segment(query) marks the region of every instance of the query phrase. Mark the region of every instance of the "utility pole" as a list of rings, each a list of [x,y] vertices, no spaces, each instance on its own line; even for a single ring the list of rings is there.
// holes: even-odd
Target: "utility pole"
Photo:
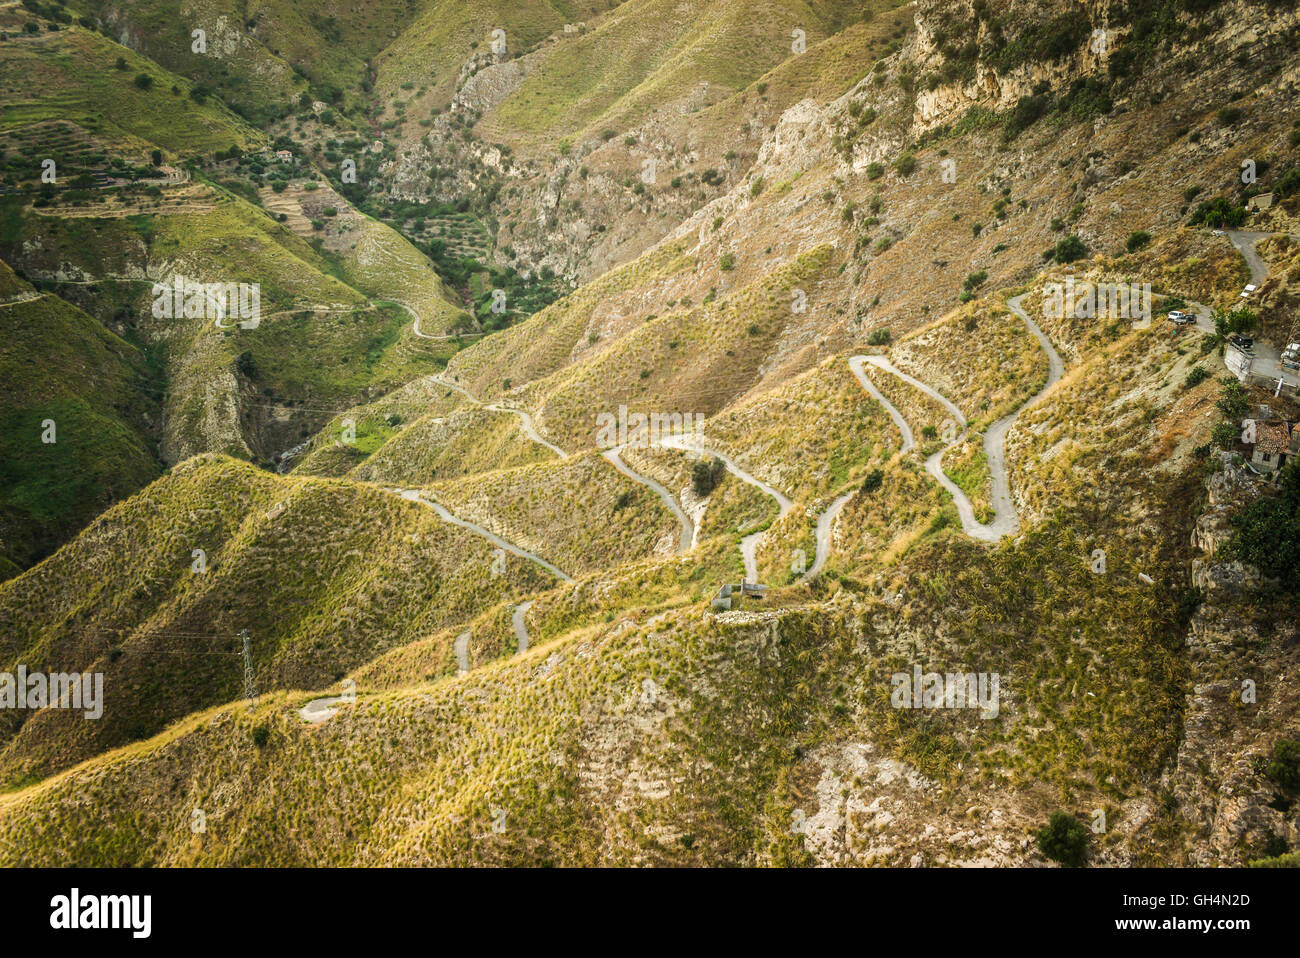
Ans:
[[[254,676],[251,656],[249,635],[247,629],[243,629],[240,634],[244,664],[244,687],[245,695],[249,701],[249,709],[253,708],[255,704],[255,689]]]

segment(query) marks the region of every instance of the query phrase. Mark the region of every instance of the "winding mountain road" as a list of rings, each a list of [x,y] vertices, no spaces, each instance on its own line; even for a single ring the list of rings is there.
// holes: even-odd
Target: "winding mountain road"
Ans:
[[[413,322],[412,330],[415,336],[423,339],[440,341],[484,335],[484,333],[475,331],[460,333],[450,333],[434,335],[421,332],[419,328],[419,316],[416,310],[404,302],[391,299],[387,299],[382,302],[391,302],[404,309],[412,316]]]
[[[529,439],[547,448],[561,458],[567,458],[568,454],[561,448],[545,439],[538,431],[530,414],[520,409],[494,404],[484,404],[463,387],[457,384],[447,381],[439,376],[434,375],[429,377],[430,380],[459,392],[467,398],[471,403],[489,411],[512,414],[520,418],[522,430]]]
[[[942,460],[945,453],[964,437],[964,433],[956,436],[926,460],[925,469],[953,498],[965,534],[981,541],[995,542],[1019,529],[1019,516],[1011,497],[1005,458],[1005,440],[1010,428],[1021,414],[1038,403],[1064,374],[1064,362],[1043,331],[1021,306],[1025,293],[1007,300],[1008,307],[1024,321],[1048,357],[1049,368],[1046,386],[1012,413],[996,421],[984,432],[983,447],[992,481],[991,505],[994,511],[994,519],[986,525],[977,521],[971,500],[942,470]],[[964,429],[967,424],[966,418],[954,404],[936,390],[921,381],[903,373],[882,357],[867,356],[850,359],[862,359],[894,375],[939,401],[958,421]]]
[[[386,490],[409,501],[415,502],[433,510],[441,520],[472,532],[487,540],[499,548],[539,565],[561,580],[568,582],[573,581],[572,577],[538,555],[513,544],[479,525],[457,517],[439,503],[423,497],[417,490],[394,489]]]
[[[1007,300],[1009,308],[1022,319],[1048,356],[1049,368],[1046,386],[1012,413],[993,423],[984,433],[983,446],[992,482],[991,504],[995,515],[990,524],[979,523],[969,497],[942,471],[942,456],[965,435],[968,420],[959,407],[933,387],[895,367],[885,356],[855,355],[847,358],[850,370],[864,390],[884,408],[900,432],[902,442],[897,454],[902,456],[917,447],[915,435],[905,416],[885,397],[868,376],[863,366],[870,364],[916,388],[942,405],[963,431],[926,459],[925,469],[952,497],[966,535],[982,541],[995,542],[1019,529],[1019,517],[1011,497],[1005,459],[1005,438],[1018,416],[1039,402],[1064,374],[1064,363],[1045,333],[1020,305],[1025,293]],[[690,433],[659,438],[655,445],[718,458],[730,473],[776,500],[779,521],[795,507],[791,498],[740,467],[730,456],[707,447]],[[622,446],[603,451],[602,456],[622,475],[652,490],[679,521],[678,555],[693,548],[696,528],[676,497],[663,484],[630,468],[621,457]],[[829,557],[834,522],[855,493],[851,490],[838,496],[816,519],[814,562],[804,575],[807,580],[819,575]],[[540,565],[565,581],[572,581],[569,576],[539,556],[523,550],[479,526],[457,518],[439,504],[420,498],[417,492],[395,490],[400,494],[436,510],[443,520],[459,525],[488,539],[496,545]],[[530,415],[522,410],[479,402],[466,388],[433,375],[430,380],[457,391],[482,408],[517,415],[528,438],[549,448],[562,458],[568,454],[539,435]],[[766,530],[743,537],[740,544],[746,581],[758,582],[757,550]],[[517,606],[512,619],[522,652],[529,644],[522,618],[531,602]]]
[[[905,454],[915,447],[915,439],[909,423],[896,407],[885,397],[865,373],[862,365],[872,358],[865,355],[856,355],[849,358],[848,362],[849,368],[864,390],[883,406],[902,435],[902,443],[898,454]]]
[[[1267,279],[1269,272],[1267,265],[1258,252],[1256,247],[1260,240],[1275,235],[1269,232],[1230,230],[1224,231],[1232,244],[1242,254],[1249,268],[1251,277],[1250,282],[1257,286],[1261,284]]]
[[[512,616],[512,626],[517,639],[517,653],[521,654],[529,648],[529,636],[524,619],[525,615],[534,603],[532,599],[516,606]]]
[[[543,567],[562,581],[572,582],[572,577],[536,554],[523,549],[480,526],[457,517],[435,501],[424,498],[415,490],[389,489],[388,491],[432,509],[445,522],[464,528],[481,536],[500,548]],[[516,605],[512,618],[512,626],[517,639],[519,653],[526,651],[529,646],[529,637],[523,616],[533,604],[533,599]],[[458,636],[454,644],[459,674],[464,674],[469,670],[468,651],[469,631]]]
[[[834,523],[842,509],[853,497],[855,490],[851,490],[838,497],[818,516],[815,533],[816,544],[814,561],[803,577],[810,580],[818,575],[829,557],[831,536]]]
[[[677,518],[679,522],[679,534],[676,552],[680,554],[688,551],[692,546],[694,538],[694,524],[668,489],[660,483],[650,477],[642,475],[631,469],[622,459],[620,454],[625,445],[609,449],[602,453],[603,457],[613,465],[615,469],[633,481],[643,485],[655,492],[664,503]]]
[[[953,416],[959,425],[965,427],[967,422],[966,418],[959,408],[934,388],[896,368],[890,361],[881,356],[870,355],[861,357],[865,361],[884,370],[925,393],[945,407]]]
[[[902,442],[896,455],[904,455],[915,447],[915,438],[910,425],[902,414],[880,391],[866,374],[862,366],[873,358],[866,355],[855,355],[848,358],[848,366],[862,388],[877,402],[882,406],[900,431]],[[814,561],[803,578],[811,580],[819,574],[829,557],[833,525],[843,508],[852,498],[856,490],[851,490],[838,497],[818,516],[815,534],[816,545]]]
[[[794,503],[781,492],[742,469],[729,457],[724,454],[703,446],[693,435],[675,435],[661,439],[659,443],[662,447],[696,452],[703,455],[715,457],[723,462],[726,469],[742,481],[758,488],[777,501],[779,509],[778,521],[793,509]],[[745,580],[758,583],[757,558],[757,548],[766,530],[753,533],[743,538],[740,545],[745,571]]]

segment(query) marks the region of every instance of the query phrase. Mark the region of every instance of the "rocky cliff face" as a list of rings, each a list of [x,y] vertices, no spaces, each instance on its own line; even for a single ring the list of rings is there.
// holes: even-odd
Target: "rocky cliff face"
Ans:
[[[1286,808],[1258,767],[1277,739],[1293,735],[1296,700],[1300,694],[1295,623],[1289,614],[1283,622],[1271,619],[1266,610],[1279,600],[1268,594],[1269,585],[1252,566],[1236,561],[1224,561],[1217,555],[1231,535],[1230,514],[1260,493],[1258,481],[1230,467],[1213,474],[1207,482],[1208,501],[1192,536],[1201,555],[1192,561],[1191,581],[1204,597],[1191,622],[1188,644],[1193,686],[1187,697],[1183,742],[1163,784],[1186,827],[1187,864],[1195,866],[1236,865],[1267,855],[1269,839],[1280,838],[1293,847],[1300,832],[1300,817],[1294,807]],[[1282,598],[1283,610],[1294,608]]]

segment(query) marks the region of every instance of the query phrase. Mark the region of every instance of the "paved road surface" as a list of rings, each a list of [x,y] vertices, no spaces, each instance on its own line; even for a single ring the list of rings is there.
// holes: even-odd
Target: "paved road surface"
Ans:
[[[1019,517],[1011,497],[1005,459],[1005,438],[1011,426],[1024,411],[1039,402],[1064,374],[1064,363],[1046,335],[1021,307],[1024,294],[1008,300],[1008,305],[1025,323],[1047,355],[1049,363],[1048,379],[1043,389],[1014,412],[992,424],[984,434],[983,447],[992,481],[991,505],[994,511],[994,519],[987,525],[978,522],[970,499],[942,470],[942,456],[963,437],[957,436],[925,461],[926,471],[953,497],[965,534],[982,541],[995,542],[1019,529]],[[967,419],[954,404],[932,387],[896,369],[889,361],[877,356],[866,356],[864,360],[899,377],[937,400],[965,427]]]
[[[455,640],[454,645],[454,650],[457,661],[458,669],[458,674],[462,675],[467,674],[470,668],[468,656],[468,645],[471,634],[467,631],[458,636]]]
[[[561,458],[566,458],[567,454],[563,449],[543,438],[536,428],[535,424],[530,414],[522,410],[496,404],[483,404],[466,389],[459,385],[448,381],[438,376],[429,376],[431,380],[461,393],[472,403],[490,411],[512,414],[520,418],[522,430],[529,439],[544,446]]]
[[[338,709],[333,707],[346,699],[342,696],[333,696],[315,699],[310,701],[298,711],[299,716],[305,721],[313,724],[327,720],[337,713]]]
[[[694,535],[694,524],[668,489],[656,480],[638,473],[627,465],[622,459],[620,453],[623,447],[615,447],[605,451],[603,455],[618,471],[635,482],[643,485],[655,492],[679,520],[679,532],[676,552],[681,553],[688,551],[692,546]]]
[[[517,640],[517,653],[523,653],[529,648],[529,635],[525,624],[524,617],[533,604],[532,600],[516,605],[512,618],[512,624]]]
[[[424,497],[416,490],[389,489],[389,491],[409,501],[413,501],[433,510],[443,521],[466,529],[486,539],[493,544],[506,551],[535,563],[544,568],[563,581],[573,581],[571,576],[538,555],[513,544],[481,526],[457,517],[440,504]]]
[[[718,458],[731,473],[741,480],[758,488],[776,500],[779,508],[779,518],[784,517],[795,505],[787,496],[743,470],[728,456],[703,446],[694,435],[677,435],[661,439],[660,446],[691,451]],[[741,549],[745,572],[745,581],[758,583],[757,558],[757,548],[765,532],[759,531],[741,539]]]

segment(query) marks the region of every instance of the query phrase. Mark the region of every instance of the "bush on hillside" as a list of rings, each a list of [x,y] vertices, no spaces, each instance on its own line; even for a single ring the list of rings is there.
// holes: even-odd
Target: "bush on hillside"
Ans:
[[[1225,197],[1220,197],[1212,201],[1203,201],[1195,208],[1188,221],[1190,225],[1201,225],[1234,228],[1243,225],[1247,217],[1247,212],[1244,206],[1237,205]]]
[[[1292,591],[1300,586],[1300,461],[1292,460],[1283,470],[1278,493],[1274,495],[1263,495],[1230,519],[1235,533],[1225,547],[1225,560],[1239,560],[1256,566],[1263,575],[1280,580],[1284,589]]]
[[[1262,770],[1265,777],[1284,790],[1290,792],[1300,791],[1300,740],[1288,739],[1280,739],[1275,744],[1272,759],[1265,762]]]
[[[1055,812],[1050,816],[1049,824],[1039,831],[1036,836],[1038,848],[1047,858],[1069,867],[1079,867],[1083,865],[1086,854],[1088,833],[1084,825],[1072,816],[1063,812]]]
[[[1068,263],[1086,256],[1088,252],[1087,247],[1077,235],[1071,235],[1058,241],[1052,251],[1052,258],[1059,263]]]
[[[715,457],[710,460],[700,460],[693,465],[691,477],[693,489],[697,496],[702,498],[707,496],[714,490],[725,474],[726,466],[720,458]]]
[[[1152,239],[1151,234],[1145,231],[1135,231],[1129,235],[1124,247],[1128,253],[1135,253],[1148,245]]]

